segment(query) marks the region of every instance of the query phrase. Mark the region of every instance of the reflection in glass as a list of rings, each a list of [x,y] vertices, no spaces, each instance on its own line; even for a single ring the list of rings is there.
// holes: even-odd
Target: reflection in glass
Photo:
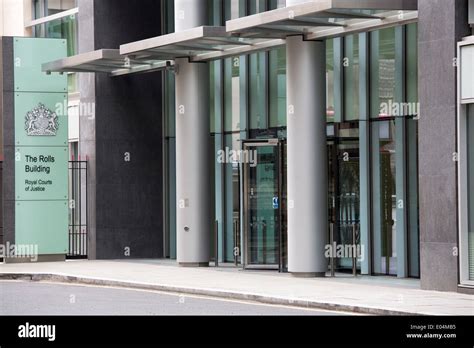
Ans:
[[[234,248],[236,247],[235,242],[234,233],[236,233],[236,229],[240,224],[240,184],[239,161],[229,163],[225,163],[225,219],[226,223],[225,230],[223,260],[231,263],[234,259]],[[230,134],[225,135],[225,147],[230,150],[239,151],[241,146],[240,141],[240,133]]]
[[[249,107],[250,129],[263,129],[267,128],[266,111],[266,94],[267,96],[266,87],[266,69],[267,53],[263,52],[249,55],[250,82],[249,85]]]
[[[240,57],[233,57],[224,60],[224,84],[225,106],[225,114],[224,131],[236,131],[240,130],[240,61]]]
[[[68,10],[75,8],[77,5],[75,0],[34,0],[33,4],[34,18],[36,19],[52,15]]]
[[[419,249],[419,215],[418,192],[418,119],[409,118],[406,123],[407,145],[407,175],[408,223],[408,276],[420,278],[419,260],[420,256]],[[406,25],[406,94],[407,102],[412,103],[418,103],[418,34],[417,23]],[[412,117],[418,115],[408,115]]]
[[[344,75],[344,117],[346,121],[359,120],[359,34],[346,36],[344,42],[345,46]]]
[[[373,161],[372,165],[374,178],[373,181],[373,205],[374,223],[373,222],[374,273],[396,275],[397,271],[396,224],[396,211],[397,207],[396,192],[396,178],[395,121],[391,120],[390,121],[374,122],[372,125],[372,133],[373,149],[372,153]]]
[[[327,100],[326,105],[327,103],[327,122],[334,122],[335,113],[334,98],[334,62],[335,64],[334,57],[334,40],[329,38],[326,42],[326,80]]]
[[[267,128],[267,111],[266,107],[267,101],[267,64],[268,54],[265,52],[260,52],[249,55],[249,120],[251,129],[263,129]],[[248,6],[249,14],[256,14],[267,10],[266,6],[268,2],[265,0],[248,1]]]
[[[375,31],[371,33],[371,51],[370,70],[371,76],[370,80],[371,98],[371,117],[375,118],[391,116],[396,116],[380,112],[385,107],[390,110],[389,106],[393,103],[395,94],[395,28],[382,29],[384,30]]]
[[[269,107],[270,127],[281,127],[286,126],[286,47],[282,47],[275,50],[270,51],[269,56],[269,65],[270,69],[269,74],[269,93],[270,103]]]

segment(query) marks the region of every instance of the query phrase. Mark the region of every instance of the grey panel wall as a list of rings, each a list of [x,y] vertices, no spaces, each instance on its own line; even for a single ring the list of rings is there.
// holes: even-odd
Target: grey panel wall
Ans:
[[[419,87],[420,105],[419,136],[419,188],[420,210],[420,249],[421,284],[422,288],[444,291],[456,291],[458,282],[458,259],[456,255],[457,239],[457,193],[456,164],[453,160],[453,154],[456,150],[456,71],[453,61],[456,55],[456,42],[470,33],[467,23],[467,0],[419,0]]]
[[[126,258],[125,248],[130,248],[130,258],[155,258],[162,257],[163,246],[162,195],[162,142],[161,73],[153,73],[133,76],[113,78],[103,74],[84,74],[79,78],[81,102],[90,102],[95,104],[95,116],[84,115],[80,116],[80,154],[82,159],[87,157],[89,162],[89,202],[90,232],[89,257],[101,259]],[[118,48],[120,44],[161,35],[161,2],[153,0],[130,1],[126,0],[79,0],[79,48],[81,52],[104,48]]]

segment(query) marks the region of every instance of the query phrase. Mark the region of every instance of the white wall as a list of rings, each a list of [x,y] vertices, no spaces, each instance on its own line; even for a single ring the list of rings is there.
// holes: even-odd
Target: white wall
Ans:
[[[0,0],[0,36],[30,36],[30,30],[25,30],[25,22],[31,21],[32,17],[32,9],[31,0]]]

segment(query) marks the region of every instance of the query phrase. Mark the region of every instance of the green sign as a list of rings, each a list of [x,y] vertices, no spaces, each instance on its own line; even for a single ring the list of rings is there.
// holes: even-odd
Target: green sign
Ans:
[[[66,40],[30,38],[14,38],[14,68],[15,162],[15,244],[37,245],[40,255],[66,254],[68,242],[68,127],[67,108],[67,76],[55,73],[48,75],[41,71],[41,64],[67,56]]]
[[[42,72],[41,64],[67,57],[67,44],[66,40],[35,38],[15,38],[14,43],[14,81],[15,91],[28,92],[38,92],[67,93],[67,76],[58,74],[47,75]]]
[[[15,243],[21,245],[37,245],[39,255],[67,254],[68,236],[68,205],[67,201],[16,201],[15,216],[16,221],[15,232]]]
[[[23,146],[34,146],[67,147],[68,143],[68,127],[67,104],[67,94],[61,93],[22,93],[20,92],[15,94],[15,144]]]
[[[15,154],[15,174],[16,178],[15,183],[16,200],[68,200],[68,170],[67,166],[68,158],[68,152],[67,148],[17,147]]]

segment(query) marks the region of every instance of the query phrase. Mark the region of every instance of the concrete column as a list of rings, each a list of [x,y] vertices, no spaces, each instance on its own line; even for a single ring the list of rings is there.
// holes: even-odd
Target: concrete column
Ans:
[[[456,43],[471,32],[468,23],[468,0],[419,0],[418,44],[419,86],[420,113],[418,122],[419,184],[420,271],[422,289],[442,291],[458,291],[459,260],[457,254],[453,252],[459,245],[457,228],[458,224],[458,212],[456,204],[458,200],[457,163],[453,161],[453,152],[457,151],[457,116],[456,71],[453,67],[452,60],[456,55]]]
[[[211,219],[211,192],[210,127],[209,104],[209,69],[207,63],[190,63],[187,58],[176,59],[176,190],[178,206],[177,211],[177,260],[180,266],[208,266],[210,259],[210,248],[212,228]],[[175,28],[176,32],[207,24],[207,0],[175,0]]]
[[[288,135],[287,146],[288,168],[288,267],[291,274],[298,276],[324,276],[327,270],[328,261],[324,255],[327,242],[328,220],[328,212],[327,193],[328,189],[326,129],[326,70],[325,41],[304,41],[301,36],[287,37],[287,92],[288,112],[287,129]]]

